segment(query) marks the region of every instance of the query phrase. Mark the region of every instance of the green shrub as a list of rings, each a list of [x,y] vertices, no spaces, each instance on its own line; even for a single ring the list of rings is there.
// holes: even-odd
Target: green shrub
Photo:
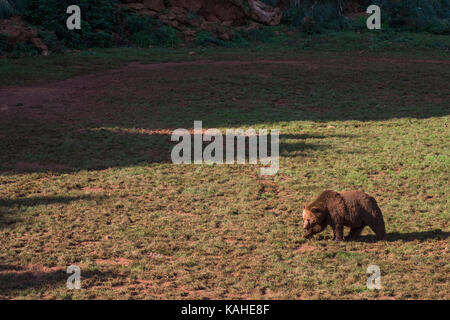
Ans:
[[[25,19],[42,30],[54,32],[59,41],[65,46],[72,48],[85,48],[97,46],[109,46],[111,43],[111,34],[116,30],[119,25],[118,16],[118,2],[114,0],[29,0],[25,12]],[[82,21],[81,30],[68,30],[66,26],[66,21],[68,17],[66,10],[69,5],[77,5],[81,8]]]
[[[169,26],[163,25],[162,25],[156,30],[155,34],[156,38],[156,42],[155,45],[161,45],[165,46],[174,47],[180,43],[181,41],[179,37],[178,36],[178,31],[173,28]]]
[[[92,47],[108,47],[116,45],[125,45],[130,43],[126,40],[128,38],[139,47],[146,47],[150,45],[175,46],[180,42],[177,31],[147,17],[128,13],[125,9],[118,7],[118,0],[29,0],[25,13],[25,19],[32,24],[47,32],[52,32],[63,47],[82,49]],[[66,26],[67,15],[66,10],[69,5],[78,5],[81,10],[81,30],[68,30]],[[54,38],[48,35],[51,39],[46,40],[56,48]]]
[[[2,55],[6,53],[9,46],[9,40],[8,42],[9,37],[8,36],[4,34],[0,34],[0,55]]]
[[[35,48],[35,46],[30,43],[17,43],[13,48],[11,52],[7,56],[14,59],[19,58],[26,56],[34,56],[39,55],[39,51]]]
[[[282,23],[295,26],[300,26],[302,21],[306,14],[306,10],[302,9],[304,8],[291,7],[283,13],[282,22]]]
[[[63,52],[64,48],[63,47],[56,36],[54,32],[44,31],[40,31],[39,36],[40,38],[50,51],[54,52],[59,53]]]
[[[432,23],[434,24],[430,25],[427,31],[428,31],[435,34],[447,35],[450,34],[450,23],[449,19],[437,19]]]
[[[112,36],[111,34],[103,31],[99,31],[92,34],[92,36],[91,43],[96,47],[105,48],[110,47],[113,45]]]
[[[439,34],[450,34],[449,24],[450,14],[450,0],[359,0],[361,10],[365,10],[369,5],[374,4],[380,6],[382,14],[382,21],[384,28],[387,27],[407,31],[426,31]],[[283,16],[282,22],[289,25],[298,26],[304,32],[312,33],[330,30],[336,31],[345,30],[363,31],[367,30],[366,25],[366,17],[362,17],[355,19],[348,19],[341,17],[340,13],[342,0],[292,0],[290,9],[286,10]]]
[[[272,40],[275,36],[275,35],[271,27],[267,27],[265,26],[258,29],[244,30],[242,30],[238,33],[242,38],[248,42],[267,42]]]
[[[231,41],[231,42],[230,46],[235,47],[239,47],[239,48],[243,47],[247,47],[250,45],[248,39],[246,39],[245,34],[244,35],[242,31],[240,32],[235,32]]]
[[[152,24],[154,24],[153,20],[149,17],[147,16],[143,16],[135,14],[127,14],[124,19],[126,26],[127,27],[130,34],[136,34],[140,32],[151,32],[152,30]]]
[[[289,9],[285,11],[281,22],[291,25],[300,27],[302,31],[309,33],[315,33],[327,29],[337,31],[343,28],[344,21],[341,17],[341,0],[320,0],[318,1],[291,1],[293,3]]]
[[[363,32],[367,30],[367,17],[365,16],[360,16],[360,17],[353,19],[347,19],[347,30],[355,31],[359,32]]]
[[[154,20],[147,16],[142,16],[134,14],[127,14],[124,19],[130,36],[130,40],[138,47],[147,47],[151,45],[157,46],[176,47],[181,41],[178,36],[178,31],[168,26],[164,25],[159,22]]]
[[[212,45],[221,46],[228,46],[228,44],[224,41],[213,36],[210,32],[201,31],[196,34],[195,39],[195,44],[199,46],[208,46]]]
[[[440,34],[449,34],[450,32],[449,24],[450,14],[450,0],[404,0],[400,1],[384,0],[373,0],[373,4],[379,5],[383,14],[382,19],[386,21],[391,28],[407,31],[427,31]]]
[[[150,33],[146,31],[139,31],[132,35],[130,39],[134,45],[135,44],[137,47],[144,48],[149,47],[154,41],[151,33]]]

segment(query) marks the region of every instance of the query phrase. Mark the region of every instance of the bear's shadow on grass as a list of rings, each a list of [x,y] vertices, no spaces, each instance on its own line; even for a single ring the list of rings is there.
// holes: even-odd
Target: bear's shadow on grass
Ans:
[[[0,265],[0,296],[16,296],[20,290],[21,291],[44,294],[47,289],[62,287],[66,289],[67,279],[71,276],[63,269],[45,271],[41,270],[36,271],[23,268],[19,266]],[[125,277],[110,271],[86,270],[81,270],[81,287],[83,290],[83,284],[88,280],[91,287],[93,281],[95,283],[104,283],[106,279]],[[67,295],[74,291],[67,289]]]
[[[450,232],[443,231],[440,229],[435,229],[431,230],[418,232],[410,232],[405,233],[395,232],[387,233],[387,239],[384,241],[391,242],[395,242],[400,241],[407,242],[412,241],[439,240],[445,240],[449,238]],[[350,241],[371,242],[376,242],[376,236],[371,234],[372,235],[362,235],[357,239]]]

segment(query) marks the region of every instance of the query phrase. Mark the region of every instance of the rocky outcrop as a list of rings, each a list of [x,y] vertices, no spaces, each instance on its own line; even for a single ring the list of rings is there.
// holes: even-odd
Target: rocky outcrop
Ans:
[[[14,16],[8,19],[0,19],[0,34],[6,35],[8,39],[9,45],[9,49],[11,49],[18,43],[30,43],[34,45],[43,55],[48,55],[48,48],[42,41],[39,37],[39,30],[35,28],[29,27],[23,20],[20,16]]]
[[[275,8],[257,0],[120,0],[120,6],[140,15],[146,15],[178,30],[188,41],[194,39],[198,31],[205,31],[222,40],[227,41],[232,39],[236,31],[244,29],[255,29],[265,25],[279,25],[283,12],[283,4],[290,0],[280,0],[280,8]],[[36,47],[38,51],[44,55],[49,54],[49,49],[39,36],[40,30],[29,26],[20,16],[14,16],[8,19],[0,19],[0,34],[6,35],[8,48],[6,52],[11,51],[17,43],[29,43]]]
[[[140,15],[146,15],[160,20],[165,24],[170,26],[182,32],[187,38],[192,37],[200,30],[212,33],[219,38],[225,40],[229,40],[233,36],[234,30],[241,28],[256,28],[263,24],[268,25],[275,25],[279,24],[283,13],[281,9],[272,7],[256,0],[170,0],[170,6],[166,6],[167,1],[161,0],[122,0],[122,6]]]

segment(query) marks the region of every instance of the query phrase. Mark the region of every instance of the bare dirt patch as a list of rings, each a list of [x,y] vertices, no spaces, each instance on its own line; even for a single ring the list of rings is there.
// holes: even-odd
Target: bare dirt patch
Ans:
[[[301,253],[313,251],[317,249],[316,247],[311,245],[305,244],[303,244],[297,251]]]
[[[95,262],[96,264],[103,265],[113,265],[128,266],[133,262],[132,260],[124,258],[118,258],[114,259],[96,259]]]

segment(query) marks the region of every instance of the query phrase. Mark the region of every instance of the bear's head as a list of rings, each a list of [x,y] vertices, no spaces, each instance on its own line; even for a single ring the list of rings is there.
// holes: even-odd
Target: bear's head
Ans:
[[[307,230],[313,229],[318,227],[322,225],[327,216],[327,210],[326,208],[322,208],[315,206],[305,205],[304,208],[302,216],[303,218],[304,223],[303,228]]]

